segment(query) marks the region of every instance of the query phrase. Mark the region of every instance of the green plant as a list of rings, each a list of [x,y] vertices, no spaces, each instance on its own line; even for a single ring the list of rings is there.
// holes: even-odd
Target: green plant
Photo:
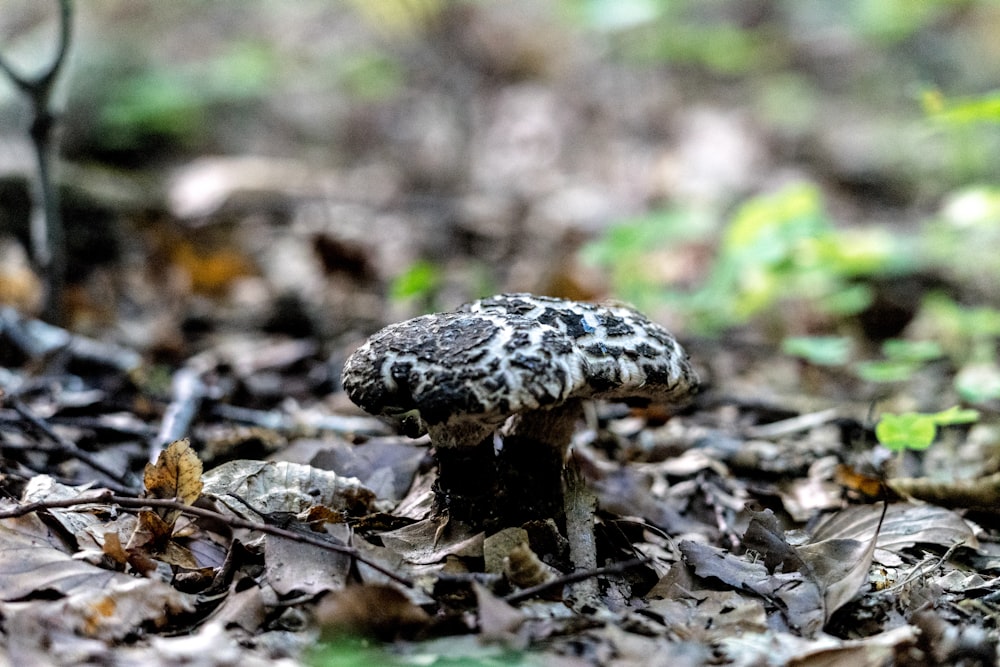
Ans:
[[[785,338],[782,342],[782,349],[783,353],[801,358],[815,365],[830,366],[841,366],[847,363],[852,351],[852,341],[849,337],[839,336],[802,336]]]
[[[732,321],[741,322],[783,300],[804,299],[817,304],[820,310],[831,314],[846,315],[858,312],[870,303],[871,294],[860,278],[908,270],[913,264],[906,245],[879,228],[837,230],[827,214],[819,190],[811,184],[797,184],[773,194],[753,198],[740,207],[728,225],[722,240],[721,252],[706,288],[712,302],[724,304]]]
[[[954,406],[946,410],[935,413],[920,413],[910,412],[899,414],[884,414],[875,428],[876,437],[881,445],[892,451],[901,453],[906,450],[925,450],[933,443],[937,435],[937,427],[972,423],[980,419],[978,410],[964,409]]]
[[[783,62],[787,57],[783,44],[774,38],[767,26],[761,27],[742,25],[725,16],[702,11],[705,4],[690,0],[562,0],[563,9],[585,28],[603,34],[619,57],[636,62],[666,62],[696,65],[716,74],[729,75],[748,73]]]
[[[989,293],[1000,279],[1000,266],[996,261],[996,248],[1000,246],[1000,186],[981,184],[963,187],[950,192],[944,199],[938,215],[925,222],[920,229],[920,250],[929,265],[942,275],[959,284],[977,286],[980,292]],[[963,261],[955,261],[959,256]]]
[[[373,102],[381,101],[389,98],[400,90],[403,84],[404,75],[400,63],[385,54],[377,52],[367,52],[351,55],[338,64],[338,74],[346,92],[353,98]]]
[[[169,68],[154,64],[143,54],[107,53],[105,61],[90,65],[74,85],[74,95],[98,107],[95,135],[106,150],[127,151],[152,143],[192,147],[205,140],[212,130],[213,114],[228,105],[243,104],[263,98],[274,88],[280,69],[278,55],[272,50],[251,41],[240,41],[229,45],[228,49],[205,61]],[[116,70],[116,77],[107,77],[108,69]]]
[[[394,301],[414,299],[429,303],[434,300],[442,279],[441,269],[434,263],[422,259],[414,262],[391,282],[389,290],[390,296]]]
[[[938,342],[927,340],[913,341],[898,339],[891,339],[884,342],[882,346],[883,359],[859,362],[855,367],[855,372],[860,378],[870,382],[883,383],[895,382],[908,380],[922,367],[929,362],[941,358],[944,354],[942,347]]]
[[[958,125],[974,123],[1000,123],[1000,91],[994,91],[978,96],[948,99],[939,89],[925,90],[922,96],[922,100],[925,112],[931,119],[950,125]]]
[[[603,237],[584,246],[580,253],[584,262],[607,270],[618,297],[641,308],[650,308],[664,301],[663,285],[660,277],[665,260],[657,255],[658,251],[702,242],[716,231],[711,218],[693,211],[674,209],[661,209],[639,217],[624,220],[607,230]]]
[[[347,637],[320,644],[311,651],[308,662],[315,667],[364,667],[368,665],[382,665],[390,667],[406,664],[397,656],[392,654],[381,644],[351,637]]]
[[[318,644],[309,653],[305,662],[313,667],[366,667],[373,664],[382,667],[401,667],[405,665],[425,665],[429,667],[530,667],[541,664],[543,660],[536,660],[530,653],[517,651],[494,645],[481,645],[474,642],[464,642],[453,639],[403,644],[399,641],[393,644],[377,642],[355,637],[340,637]]]
[[[996,172],[998,147],[1000,143],[1000,91],[993,91],[980,96],[949,98],[938,89],[923,91],[922,98],[923,109],[931,129],[946,141],[940,146],[939,157],[949,167],[944,174],[952,175],[955,183],[965,183],[986,177],[991,178]]]
[[[838,230],[826,212],[818,189],[810,184],[797,184],[771,194],[754,197],[740,206],[725,227],[717,254],[705,281],[691,292],[680,293],[674,288],[666,290],[661,278],[664,247],[704,240],[713,227],[697,215],[680,211],[666,211],[620,225],[584,250],[584,258],[609,268],[616,294],[647,308],[654,299],[681,311],[692,329],[708,335],[746,322],[784,302],[800,302],[835,318],[860,312],[870,303],[871,294],[865,278],[911,270],[915,264],[911,245],[879,228]],[[681,232],[688,220],[694,220],[696,232]]]

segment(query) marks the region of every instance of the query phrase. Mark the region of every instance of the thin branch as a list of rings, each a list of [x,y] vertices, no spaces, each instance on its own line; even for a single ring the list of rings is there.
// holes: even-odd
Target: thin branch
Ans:
[[[5,509],[0,509],[0,519],[20,517],[34,512],[52,509],[61,509],[97,503],[113,504],[123,508],[136,509],[161,508],[177,511],[186,515],[220,522],[235,528],[257,531],[346,555],[370,567],[393,580],[409,588],[416,586],[413,582],[382,565],[364,556],[355,548],[333,542],[328,539],[282,528],[268,524],[249,520],[208,509],[187,505],[173,499],[138,498],[116,495],[105,489],[95,493],[82,495],[76,498],[18,504]]]
[[[107,477],[122,488],[114,490],[125,492],[134,491],[137,487],[128,473],[122,473],[111,468],[98,459],[55,431],[46,421],[36,415],[16,396],[8,396],[5,401],[36,430],[48,438],[59,448],[54,450],[63,453],[84,463]]]
[[[37,195],[30,225],[32,258],[44,274],[47,282],[46,315],[52,321],[62,320],[61,304],[64,287],[66,267],[65,231],[62,224],[58,189],[53,182],[51,166],[53,146],[52,133],[56,117],[50,106],[50,99],[59,73],[69,51],[72,33],[72,0],[59,0],[59,37],[55,56],[51,63],[32,79],[18,74],[4,59],[0,58],[0,68],[28,98],[31,104],[33,116],[30,132],[37,159]]]
[[[165,446],[172,442],[186,437],[206,395],[207,389],[199,371],[185,365],[174,373],[171,384],[171,399],[165,411],[158,433],[151,446],[149,456],[150,461],[155,461]]]
[[[0,55],[0,69],[37,105],[44,107],[47,103],[56,79],[68,53],[71,41],[72,11],[72,5],[70,0],[58,0],[60,15],[59,20],[60,32],[55,57],[48,67],[32,79],[18,74]]]
[[[611,574],[619,574],[632,568],[650,562],[650,558],[635,558],[608,566],[584,570],[580,570],[561,576],[531,587],[504,596],[503,600],[510,604],[515,604],[551,590],[591,578]]]

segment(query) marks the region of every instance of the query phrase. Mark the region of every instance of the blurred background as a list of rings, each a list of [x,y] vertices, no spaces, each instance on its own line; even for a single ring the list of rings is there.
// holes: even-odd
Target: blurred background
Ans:
[[[864,345],[935,331],[976,309],[992,329],[984,347],[996,353],[1000,233],[1000,3],[993,0],[503,0],[213,1],[108,0],[76,3],[72,47],[55,99],[61,114],[58,176],[68,241],[68,287],[63,308],[70,328],[166,355],[184,356],[215,331],[253,331],[351,341],[387,322],[499,291],[529,291],[573,298],[627,300],[685,335],[742,335],[774,342],[816,334],[846,336]],[[28,313],[40,312],[43,287],[29,260],[27,237],[34,159],[29,141],[30,106],[8,79],[0,76],[0,301]],[[0,54],[27,75],[51,60],[57,33],[57,4],[38,0],[1,0]]]

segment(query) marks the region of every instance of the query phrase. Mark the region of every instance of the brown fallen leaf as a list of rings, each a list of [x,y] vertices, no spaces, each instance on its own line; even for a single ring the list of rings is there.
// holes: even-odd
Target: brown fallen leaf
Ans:
[[[971,509],[996,514],[1000,505],[1000,472],[972,479],[938,480],[927,478],[896,478],[887,480],[886,484],[894,491],[902,496],[914,498],[949,508]]]
[[[383,584],[366,584],[348,587],[323,598],[316,610],[315,615],[324,639],[329,640],[343,635],[364,636],[388,641],[398,637],[409,637],[427,625],[431,619],[425,611],[411,602],[402,592],[392,586]]]
[[[187,439],[173,442],[161,452],[155,464],[150,463],[145,466],[144,477],[145,495],[150,498],[173,499],[188,505],[193,504],[201,494],[203,486],[201,478],[203,465]],[[153,511],[171,528],[181,512],[177,510],[159,508]]]
[[[723,549],[690,541],[683,541],[678,545],[686,562],[700,579],[715,578],[731,587],[753,593],[777,604],[784,612],[784,616],[789,627],[806,637],[814,636],[821,630],[824,622],[822,590],[799,568],[785,573],[780,567],[772,573],[763,559],[754,561],[733,554]]]
[[[901,502],[889,504],[883,521],[879,506],[863,505],[852,506],[830,516],[812,532],[812,542],[835,538],[864,539],[875,534],[878,522],[883,522],[878,534],[877,549],[897,552],[921,543],[950,547],[957,542],[971,548],[978,548],[978,542],[968,523],[954,511],[935,506]]]
[[[813,541],[808,544],[798,547],[797,551],[808,565],[814,579],[824,593],[825,623],[829,621],[834,612],[849,602],[861,589],[868,580],[868,576],[880,531],[889,505],[883,504],[877,525],[873,526],[871,532],[858,539],[846,537],[831,537]],[[875,506],[869,506],[870,510],[875,510]]]

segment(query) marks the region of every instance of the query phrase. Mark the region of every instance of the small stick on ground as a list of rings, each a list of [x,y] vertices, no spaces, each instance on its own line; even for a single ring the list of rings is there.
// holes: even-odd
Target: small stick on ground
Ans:
[[[165,445],[188,436],[192,424],[200,409],[207,390],[201,374],[198,370],[188,367],[182,367],[175,372],[171,384],[171,400],[166,409],[160,425],[159,433],[151,445],[149,457],[151,461],[155,461]]]
[[[17,397],[6,397],[0,396],[0,401],[6,402],[24,419],[29,423],[31,427],[52,441],[56,446],[56,451],[78,460],[104,475],[118,487],[117,491],[131,491],[137,488],[129,474],[114,470],[89,453],[79,448],[75,443],[60,435],[44,420],[36,415]]]
[[[265,523],[252,521],[204,508],[188,505],[173,499],[139,498],[115,495],[106,489],[98,492],[88,492],[76,498],[11,505],[0,509],[0,519],[14,518],[49,509],[64,509],[84,505],[103,503],[129,509],[161,508],[176,511],[186,515],[220,522],[231,527],[260,532],[321,548],[346,555],[370,567],[396,582],[410,588],[415,586],[414,582],[379,563],[365,557],[355,548],[334,542],[319,535],[315,536]]]
[[[564,474],[566,488],[564,497],[565,509],[566,532],[570,548],[570,558],[576,571],[591,571],[597,569],[597,549],[594,528],[594,518],[597,506],[596,496],[588,487],[575,459],[571,456]],[[600,608],[599,591],[597,578],[587,578],[577,582],[571,586],[569,595],[573,607],[579,610]]]

